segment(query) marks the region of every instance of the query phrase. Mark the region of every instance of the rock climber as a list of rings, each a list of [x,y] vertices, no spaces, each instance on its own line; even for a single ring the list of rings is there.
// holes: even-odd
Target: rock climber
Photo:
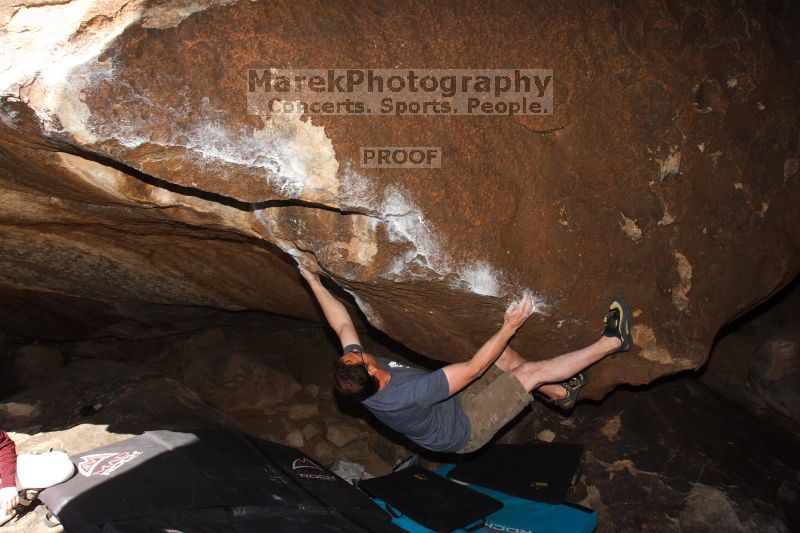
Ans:
[[[433,372],[427,372],[371,355],[363,349],[352,321],[345,307],[323,285],[318,275],[300,266],[300,273],[305,278],[319,303],[328,322],[338,336],[343,348],[342,354],[334,364],[334,387],[341,396],[359,401],[382,422],[424,448],[440,452],[471,453],[482,447],[533,400],[532,391],[564,410],[572,409],[588,379],[587,368],[612,353],[628,351],[632,347],[630,307],[622,297],[612,297],[600,338],[587,347],[543,361],[527,361],[507,343],[534,311],[534,304],[527,295],[509,305],[505,312],[503,324],[468,361],[450,364]]]

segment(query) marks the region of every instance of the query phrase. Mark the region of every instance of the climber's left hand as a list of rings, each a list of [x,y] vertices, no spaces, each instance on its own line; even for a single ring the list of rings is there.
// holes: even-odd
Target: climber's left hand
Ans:
[[[15,486],[0,488],[0,511],[7,515],[11,514],[13,508],[19,504],[19,495]]]

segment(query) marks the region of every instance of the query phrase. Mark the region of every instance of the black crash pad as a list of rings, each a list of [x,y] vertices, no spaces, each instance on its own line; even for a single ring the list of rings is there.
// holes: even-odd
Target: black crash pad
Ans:
[[[456,465],[447,475],[453,479],[485,487],[523,498],[557,504],[563,501],[580,461],[583,449],[582,445],[563,443],[545,443],[538,442],[519,444],[495,444],[481,454],[471,457]]]
[[[230,431],[197,431],[189,433],[155,431],[71,457],[79,472],[66,483],[43,490],[39,498],[60,519],[66,530],[84,533],[133,533],[172,530],[188,533],[214,533],[311,532],[362,533],[366,531],[402,532],[390,522],[389,516],[360,491],[295,449]]]
[[[389,475],[360,481],[359,486],[374,497],[382,500],[396,510],[422,525],[437,532],[448,532],[465,527],[480,520],[502,508],[503,504],[499,501],[423,468],[415,465]]]

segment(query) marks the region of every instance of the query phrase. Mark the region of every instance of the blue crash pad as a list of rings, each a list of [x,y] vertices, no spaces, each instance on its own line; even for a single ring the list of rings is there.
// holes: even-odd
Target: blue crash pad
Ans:
[[[593,510],[567,504],[556,505],[520,498],[473,484],[467,484],[470,488],[503,502],[503,508],[487,517],[485,525],[477,529],[460,529],[456,532],[486,532],[509,531],[524,533],[591,533],[597,527],[597,514]],[[376,498],[374,502],[384,509],[390,510],[395,525],[412,533],[429,533],[431,530],[403,515],[397,516],[397,511],[386,507],[386,503]],[[444,477],[455,465],[445,465],[434,471]]]

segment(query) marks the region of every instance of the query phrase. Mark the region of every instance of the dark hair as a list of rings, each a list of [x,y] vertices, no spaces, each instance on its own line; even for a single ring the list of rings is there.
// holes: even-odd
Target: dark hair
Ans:
[[[379,388],[379,383],[377,379],[369,374],[366,365],[362,363],[350,364],[345,363],[341,358],[334,361],[334,371],[333,376],[335,389],[344,397],[362,401],[368,398],[377,392]]]

